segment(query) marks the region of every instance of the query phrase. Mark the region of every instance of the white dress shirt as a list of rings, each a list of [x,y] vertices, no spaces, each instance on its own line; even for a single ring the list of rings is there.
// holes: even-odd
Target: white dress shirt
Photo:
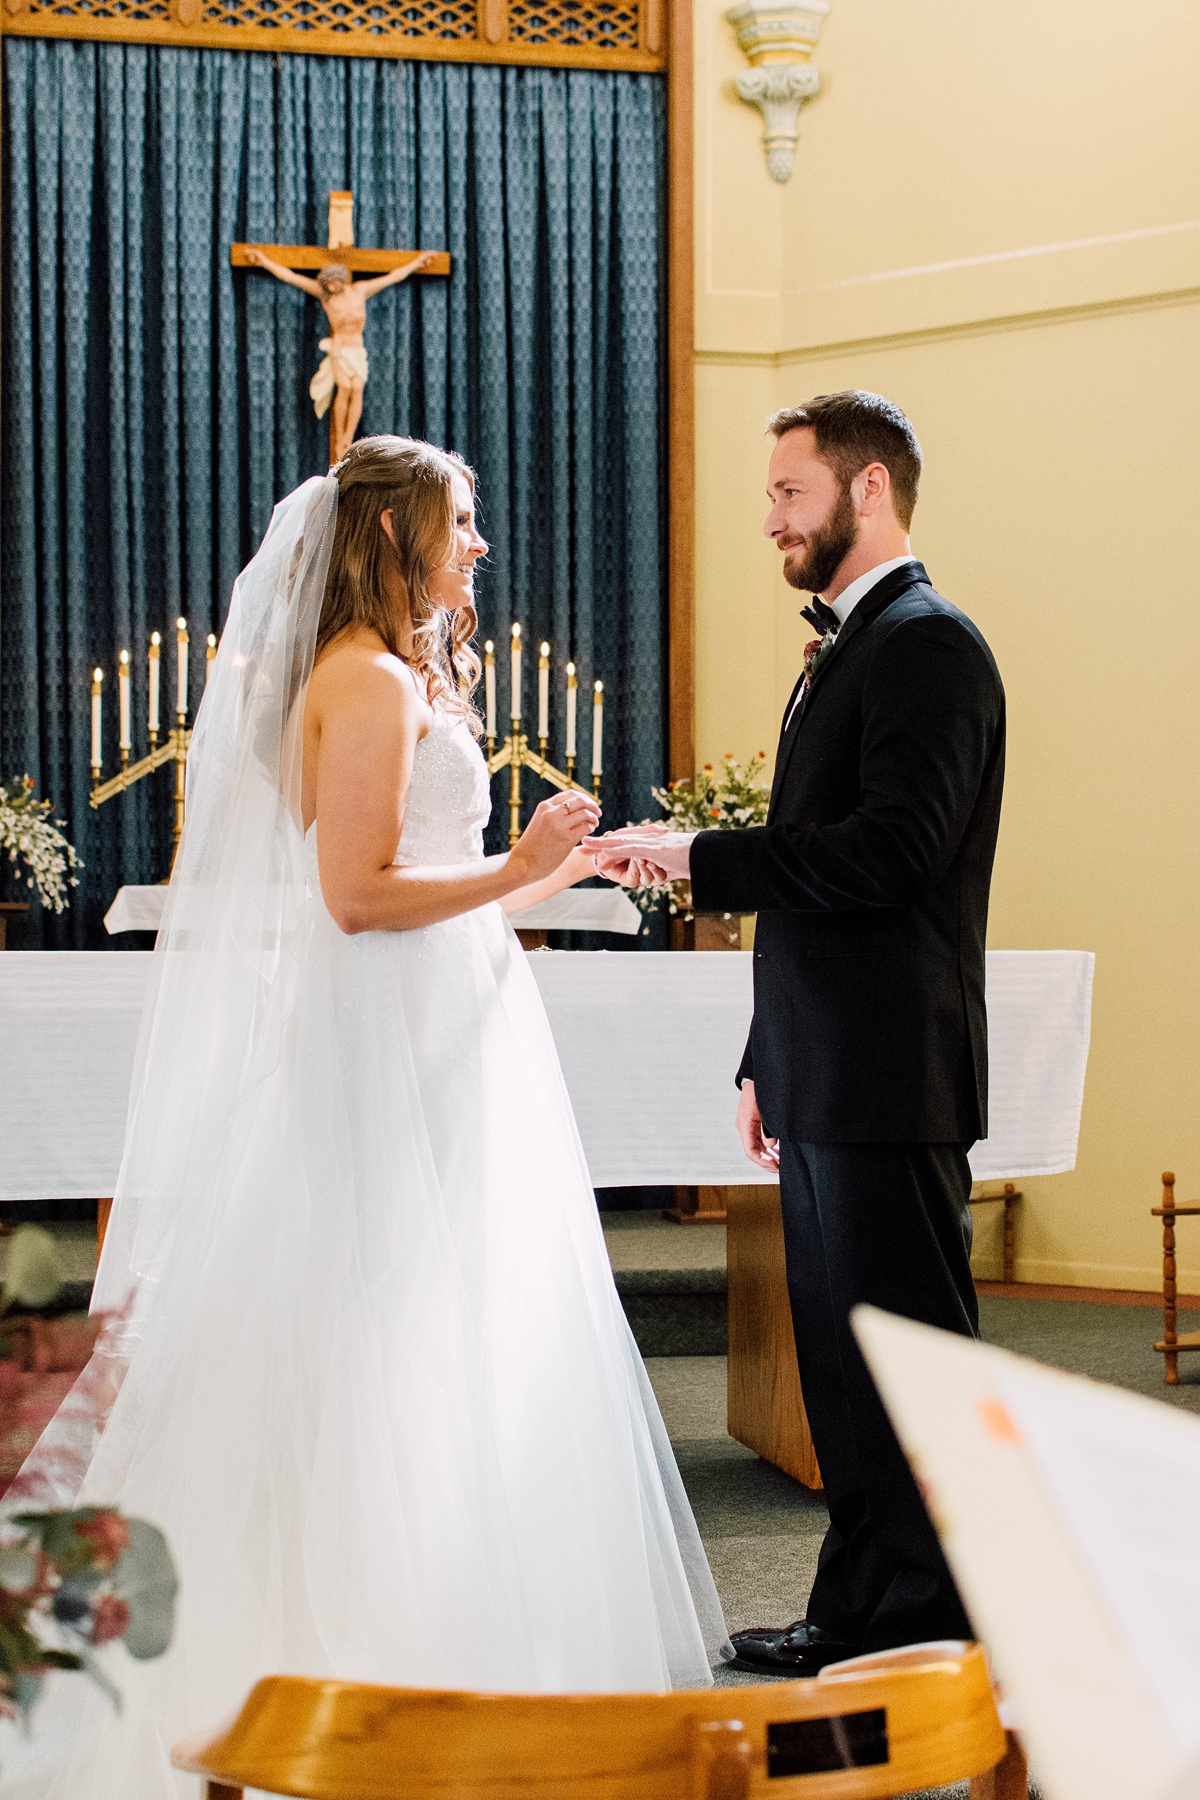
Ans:
[[[839,620],[839,625],[844,626],[847,619],[857,605],[875,585],[893,570],[916,560],[911,552],[879,564],[854,580],[835,600],[829,603]],[[785,731],[789,728],[797,709],[801,704],[808,690],[802,686],[789,712],[785,726]]]

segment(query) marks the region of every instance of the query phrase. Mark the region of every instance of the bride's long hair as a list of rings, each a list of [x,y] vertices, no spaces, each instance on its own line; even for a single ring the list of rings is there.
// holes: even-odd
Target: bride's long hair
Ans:
[[[448,613],[430,591],[430,579],[450,561],[456,522],[451,479],[456,471],[464,474],[474,492],[474,473],[461,457],[419,440],[381,434],[355,442],[332,473],[338,484],[337,521],[315,645],[315,659],[345,631],[362,625],[374,630],[399,657],[398,623],[387,580],[388,572],[398,572],[405,583],[413,632],[412,647],[404,659],[425,684],[429,700],[463,716],[477,736],[482,727],[470,697],[478,683],[482,666],[470,643],[479,623],[473,604]],[[394,542],[382,528],[379,514],[390,509]]]

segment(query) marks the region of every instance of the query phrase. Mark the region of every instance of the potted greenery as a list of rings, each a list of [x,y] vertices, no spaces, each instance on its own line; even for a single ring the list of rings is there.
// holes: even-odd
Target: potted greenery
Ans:
[[[666,816],[663,821],[671,830],[685,832],[719,829],[742,829],[765,824],[770,794],[757,780],[766,764],[766,753],[759,751],[744,768],[727,752],[718,770],[709,762],[693,776],[650,790]],[[746,924],[754,915],[695,913],[689,881],[681,880],[635,891],[632,896],[644,913],[654,910],[665,900],[671,920],[672,949],[742,949],[752,935]]]
[[[5,855],[15,872],[14,884],[19,886],[23,875],[25,888],[36,891],[43,906],[60,914],[69,906],[68,890],[79,885],[73,871],[84,865],[55,820],[52,802],[34,799],[34,780],[27,774],[0,788],[0,855]],[[25,901],[0,902],[0,950],[4,950],[7,916],[24,913],[29,909]]]
[[[38,1498],[43,1477],[35,1470],[12,1478],[33,1440],[54,1413],[64,1380],[68,1383],[73,1412],[95,1423],[103,1409],[103,1380],[87,1368],[93,1346],[109,1321],[103,1317],[46,1318],[39,1310],[52,1304],[63,1283],[55,1239],[39,1226],[23,1225],[10,1238],[0,1310],[0,1481],[9,1504],[0,1526],[0,1715],[28,1720],[47,1674],[54,1669],[87,1673],[118,1707],[121,1693],[96,1652],[119,1641],[139,1661],[161,1656],[171,1641],[178,1579],[167,1543],[157,1527],[107,1506],[11,1508],[14,1499]],[[53,1473],[73,1484],[81,1471],[65,1467],[69,1450],[56,1460]]]

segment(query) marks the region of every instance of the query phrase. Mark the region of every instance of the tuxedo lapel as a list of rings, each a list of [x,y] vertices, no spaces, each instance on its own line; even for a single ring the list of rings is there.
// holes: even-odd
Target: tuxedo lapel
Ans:
[[[865,628],[901,593],[917,583],[928,583],[928,576],[923,564],[915,559],[888,573],[858,604],[838,633],[835,646],[815,678],[808,699],[791,714],[804,680],[803,675],[794,688],[785,711],[768,812],[768,824],[772,818],[805,717],[810,711],[811,693],[857,630]]]
[[[781,788],[795,739],[799,729],[799,720],[804,708],[799,706],[793,718],[793,710],[804,684],[804,677],[800,676],[794,688],[785,708],[776,759],[768,812],[768,821],[773,812],[778,794]]]

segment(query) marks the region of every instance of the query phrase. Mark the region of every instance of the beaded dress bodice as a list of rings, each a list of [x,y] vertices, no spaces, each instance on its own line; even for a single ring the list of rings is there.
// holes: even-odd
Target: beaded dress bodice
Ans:
[[[429,730],[416,746],[401,838],[393,862],[403,866],[452,864],[476,860],[483,856],[483,831],[491,812],[490,785],[484,757],[464,720],[435,710]],[[308,831],[305,847],[306,873],[313,892],[319,892],[315,821]]]
[[[417,743],[403,827],[395,862],[405,866],[455,863],[477,859],[483,855],[483,831],[491,812],[490,786],[484,757],[464,720],[436,710],[428,734]]]

